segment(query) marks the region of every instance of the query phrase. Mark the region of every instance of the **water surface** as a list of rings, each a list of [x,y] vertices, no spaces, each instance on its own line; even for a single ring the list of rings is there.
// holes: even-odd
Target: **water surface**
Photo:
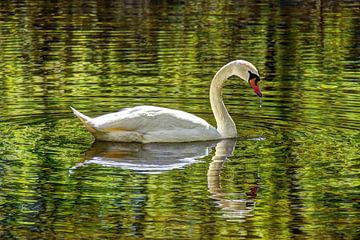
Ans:
[[[359,224],[360,74],[360,4],[356,1],[113,1],[108,3],[93,1],[80,2],[62,1],[4,1],[0,3],[0,233],[1,239],[127,239],[132,238],[171,239],[355,239],[359,236]],[[180,144],[107,144],[93,143],[93,139],[71,112],[70,104],[91,117],[128,107],[146,104],[175,108],[194,113],[215,125],[208,99],[209,84],[216,70],[233,59],[245,59],[255,64],[260,71],[264,96],[261,104],[246,82],[232,77],[224,90],[225,102],[238,128],[239,138],[233,141]]]

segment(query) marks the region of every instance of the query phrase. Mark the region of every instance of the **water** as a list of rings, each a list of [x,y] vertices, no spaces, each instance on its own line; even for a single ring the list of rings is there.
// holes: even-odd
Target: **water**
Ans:
[[[80,2],[61,1],[5,1],[0,3],[0,234],[1,239],[127,239],[132,238],[171,239],[355,239],[359,236],[359,200],[360,78],[360,6],[358,1],[143,1]],[[234,77],[230,79],[224,91],[224,99],[239,131],[239,138],[235,141],[227,141],[183,144],[96,144],[69,109],[71,105],[93,117],[127,107],[147,104],[175,108],[194,113],[215,125],[208,99],[209,82],[221,66],[234,59],[247,59],[257,66],[262,77],[261,85],[264,96],[261,103],[248,86]]]

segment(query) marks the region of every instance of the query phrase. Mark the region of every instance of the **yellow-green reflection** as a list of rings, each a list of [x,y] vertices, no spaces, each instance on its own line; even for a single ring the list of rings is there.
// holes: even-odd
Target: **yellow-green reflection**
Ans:
[[[359,103],[359,3],[355,1],[149,1],[112,1],[108,3],[97,1],[1,1],[0,10],[0,238],[62,239],[105,238],[132,238],[237,239],[241,238],[286,239],[300,238],[355,239],[357,235],[359,190]],[[176,108],[197,114],[214,123],[208,103],[208,83],[218,68],[228,61],[239,58],[248,59],[260,69],[264,97],[261,110],[258,101],[249,88],[235,79],[230,80],[224,95],[228,108],[238,127],[241,137],[237,140],[233,155],[223,159],[215,172],[221,174],[209,187],[208,171],[213,167],[214,151],[201,160],[157,174],[143,174],[134,170],[95,164],[84,165],[71,172],[81,162],[93,141],[68,108],[72,105],[92,116],[129,106],[150,104]],[[237,199],[249,202],[248,211],[239,218],[240,205],[232,205]]]

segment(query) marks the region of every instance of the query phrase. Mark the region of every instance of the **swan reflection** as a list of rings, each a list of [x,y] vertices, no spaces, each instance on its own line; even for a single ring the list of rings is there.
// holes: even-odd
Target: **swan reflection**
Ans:
[[[241,193],[227,193],[223,192],[221,185],[221,174],[222,168],[224,164],[233,153],[236,144],[236,140],[232,139],[226,139],[219,142],[216,146],[215,153],[209,166],[207,175],[208,183],[208,188],[212,198],[217,202],[218,206],[222,209],[223,213],[223,217],[229,220],[244,221],[249,214],[250,216],[255,206],[255,198],[259,189],[260,178],[258,173],[257,180],[251,188],[247,192]]]
[[[167,171],[183,168],[189,165],[197,162],[202,158],[209,155],[211,151],[215,146],[215,153],[209,165],[207,174],[208,188],[210,196],[214,200],[221,210],[224,218],[230,220],[242,221],[249,217],[255,206],[255,199],[259,186],[260,177],[258,176],[257,180],[247,192],[241,193],[223,192],[221,185],[221,172],[224,164],[233,153],[236,143],[236,139],[225,139],[218,142],[211,141],[207,142],[173,143],[151,143],[147,144],[133,143],[95,142],[85,154],[84,161],[71,169],[71,172],[82,166],[90,164],[97,164],[107,167],[118,167],[135,171],[144,174],[158,174]]]
[[[207,142],[174,143],[151,143],[147,144],[135,143],[96,142],[92,146],[85,154],[83,162],[72,168],[72,170],[84,165],[93,164],[97,164],[108,167],[118,167],[125,169],[133,170],[140,173],[154,174],[176,169],[183,168],[198,161],[209,154],[217,142],[215,141],[211,141]]]

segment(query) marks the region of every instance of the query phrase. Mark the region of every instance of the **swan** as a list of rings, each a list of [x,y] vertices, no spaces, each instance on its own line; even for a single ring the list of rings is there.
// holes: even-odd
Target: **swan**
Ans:
[[[90,133],[98,140],[103,141],[126,142],[139,142],[143,143],[158,142],[183,142],[204,141],[225,139],[237,137],[236,125],[229,114],[224,104],[222,97],[222,89],[226,79],[231,76],[235,75],[248,82],[256,94],[260,97],[263,97],[258,83],[260,79],[258,71],[252,63],[244,60],[236,60],[230,62],[225,65],[217,72],[212,80],[210,87],[210,103],[217,124],[217,128],[212,126],[204,120],[190,113],[178,110],[153,106],[139,106],[131,108],[124,108],[117,112],[107,114],[93,118],[88,117],[74,108],[70,107],[75,115],[80,119]]]

